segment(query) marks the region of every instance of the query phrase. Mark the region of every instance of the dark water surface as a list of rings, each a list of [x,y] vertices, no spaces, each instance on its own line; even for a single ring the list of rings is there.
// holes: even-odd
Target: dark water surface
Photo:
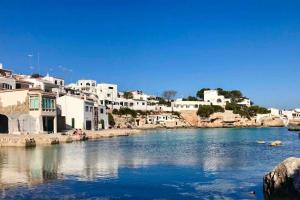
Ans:
[[[0,170],[1,198],[6,199],[263,199],[262,188],[262,181],[263,175],[284,159],[291,156],[300,156],[300,140],[297,133],[289,132],[283,128],[270,128],[266,129],[188,129],[151,131],[140,135],[107,139],[100,141],[91,141],[29,149],[17,148],[0,148]],[[271,147],[267,145],[256,144],[257,140],[271,141],[276,140],[283,140],[283,147]],[[248,196],[249,191],[255,191],[257,196]]]

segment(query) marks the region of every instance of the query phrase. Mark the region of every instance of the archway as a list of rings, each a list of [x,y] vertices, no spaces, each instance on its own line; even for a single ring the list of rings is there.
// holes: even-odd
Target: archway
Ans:
[[[8,117],[4,115],[0,114],[0,134],[7,133],[9,132],[8,127]]]

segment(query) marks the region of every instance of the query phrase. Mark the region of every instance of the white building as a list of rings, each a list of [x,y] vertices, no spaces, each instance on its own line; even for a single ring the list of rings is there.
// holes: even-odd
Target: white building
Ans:
[[[52,83],[53,84],[57,85],[58,87],[63,88],[65,86],[65,82],[63,78],[57,78],[59,77],[50,76],[48,73],[46,76],[42,78],[42,79]]]
[[[251,106],[251,100],[247,98],[244,98],[242,101],[237,103],[239,105],[249,107]]]
[[[16,80],[13,78],[12,71],[7,70],[3,69],[3,66],[0,62],[0,89],[3,90],[9,90],[16,89]]]
[[[205,91],[204,92],[204,101],[207,102],[211,103],[213,105],[225,106],[227,102],[231,102],[231,100],[227,98],[226,99],[223,95],[219,95],[217,90],[207,90]]]
[[[32,83],[33,86],[31,87],[35,88],[43,90],[41,91],[49,92],[53,92],[54,89],[59,88],[59,86],[47,80],[43,79],[43,77],[39,77],[35,78],[30,76],[24,76],[22,80],[27,82]]]
[[[192,110],[198,110],[199,106],[202,105],[211,105],[211,103],[210,102],[200,101],[184,101],[181,99],[177,99],[177,100],[171,103],[171,108],[172,106],[173,111],[177,111]]]
[[[99,105],[95,102],[84,97],[77,96],[71,95],[65,95],[57,99],[57,103],[61,110],[61,115],[65,117],[67,129],[72,129],[97,130],[103,128],[105,129],[108,128],[108,116],[105,107]]]
[[[113,104],[113,102],[116,102],[118,97],[118,86],[116,84],[100,83],[101,84],[97,84],[97,94],[100,100],[101,100],[100,104],[102,105]]]
[[[146,122],[147,124],[158,125],[165,125],[163,126],[171,125],[176,126],[181,124],[179,118],[177,116],[170,114],[160,114],[158,115],[147,115]]]
[[[15,90],[10,90],[0,91],[0,132],[5,133],[11,133],[15,134],[26,133],[48,133],[57,132],[57,113],[56,100],[55,96],[51,93],[44,92],[38,89],[19,89]]]
[[[101,83],[99,84],[94,80],[79,80],[74,84],[69,84],[68,87],[69,88],[74,90],[78,92],[78,93],[82,92],[91,94],[95,94],[98,96],[99,104],[104,105],[110,105],[117,101],[118,95],[118,88],[116,84]]]

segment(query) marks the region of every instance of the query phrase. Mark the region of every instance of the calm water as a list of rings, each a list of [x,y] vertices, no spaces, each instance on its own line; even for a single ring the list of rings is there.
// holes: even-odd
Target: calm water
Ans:
[[[46,147],[38,147],[33,149],[13,148],[0,148],[0,170],[1,198],[6,199],[263,199],[262,190],[262,179],[264,174],[284,159],[290,156],[300,156],[300,140],[297,134],[282,128],[272,128],[268,129],[202,129],[180,130],[163,130],[151,132],[135,136],[108,139],[101,141],[92,141]],[[284,146],[272,148],[267,145],[256,144],[257,140],[271,141],[276,139],[283,140]],[[256,191],[256,196],[249,196],[248,191]]]

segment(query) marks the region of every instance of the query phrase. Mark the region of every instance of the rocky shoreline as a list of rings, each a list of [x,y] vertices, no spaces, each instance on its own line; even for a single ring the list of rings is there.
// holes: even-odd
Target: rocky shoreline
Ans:
[[[99,140],[107,138],[126,136],[132,135],[133,134],[137,134],[142,132],[142,130],[136,129],[106,129],[108,130],[94,131],[87,131],[85,136],[74,135],[70,132],[62,134],[58,133],[59,134],[39,134],[17,135],[0,135],[0,147],[33,147],[41,145],[50,145],[66,143],[71,143],[76,141],[93,140]]]
[[[49,134],[38,134],[16,135],[11,134],[7,135],[0,135],[0,147],[33,147],[41,145],[53,145],[57,144],[70,143],[78,141],[91,140],[99,140],[107,138],[117,137],[128,136],[141,133],[148,130],[173,129],[183,129],[214,128],[268,128],[265,126],[255,126],[251,125],[245,126],[246,125],[236,126],[227,126],[223,125],[217,126],[201,126],[203,127],[195,126],[176,126],[172,127],[168,126],[157,125],[153,126],[130,128],[119,128],[103,130],[95,131],[86,131],[84,136],[74,135],[70,132],[65,133]],[[276,127],[275,125],[270,127]]]

